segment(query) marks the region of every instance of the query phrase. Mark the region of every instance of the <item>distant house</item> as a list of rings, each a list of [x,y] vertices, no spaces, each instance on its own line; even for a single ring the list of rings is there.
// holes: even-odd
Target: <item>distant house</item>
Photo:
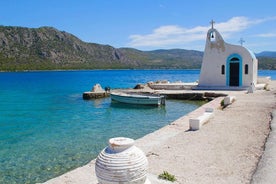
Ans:
[[[200,74],[198,88],[212,88],[216,89],[235,88],[245,88],[251,86],[252,82],[255,86],[257,83],[257,73],[258,61],[255,56],[253,52],[242,46],[229,44],[225,42],[220,34],[217,30],[213,28],[213,20],[212,23],[212,27],[208,30],[207,35],[205,49]]]

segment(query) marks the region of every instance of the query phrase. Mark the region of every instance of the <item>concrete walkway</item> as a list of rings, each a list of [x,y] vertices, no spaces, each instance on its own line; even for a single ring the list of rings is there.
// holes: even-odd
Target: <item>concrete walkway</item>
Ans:
[[[272,114],[271,129],[269,136],[265,145],[265,151],[259,163],[255,173],[253,176],[251,184],[271,184],[276,183],[276,110],[274,110]]]

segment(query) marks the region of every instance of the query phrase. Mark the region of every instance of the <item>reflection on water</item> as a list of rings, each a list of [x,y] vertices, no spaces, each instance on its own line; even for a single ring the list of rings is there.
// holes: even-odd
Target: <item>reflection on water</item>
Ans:
[[[108,101],[107,98],[100,98],[98,99],[94,99],[89,101],[92,103],[92,104],[94,108],[103,108],[104,107],[107,102],[108,104],[109,99]]]
[[[161,108],[166,106],[162,105],[158,106],[154,105],[149,105],[133,104],[123,103],[115,101],[112,100],[110,106],[111,107],[116,108],[129,109],[127,108],[134,109],[132,108],[137,109],[161,109]]]

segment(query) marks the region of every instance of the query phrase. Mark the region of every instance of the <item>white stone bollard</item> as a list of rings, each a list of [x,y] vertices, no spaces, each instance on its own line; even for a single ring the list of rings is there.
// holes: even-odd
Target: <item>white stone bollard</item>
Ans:
[[[117,137],[109,139],[109,146],[102,150],[98,156],[96,160],[95,168],[96,174],[99,184],[148,184],[152,183],[147,179],[148,161],[144,153],[138,148],[134,144],[134,140],[129,138],[121,137]]]
[[[248,89],[248,93],[254,93],[255,89],[255,87],[254,83],[251,83],[250,87]]]
[[[199,130],[202,126],[202,125],[208,121],[209,121],[209,120],[213,115],[214,109],[210,107],[206,107],[208,108],[205,108],[205,112],[200,116],[196,118],[193,118],[189,119],[189,122],[190,130],[194,130],[192,131]]]
[[[205,112],[209,113],[213,113],[214,111],[214,109],[210,107],[206,107],[208,108],[205,108]]]
[[[226,106],[232,104],[236,99],[236,97],[234,96],[226,96],[224,99],[224,106]]]

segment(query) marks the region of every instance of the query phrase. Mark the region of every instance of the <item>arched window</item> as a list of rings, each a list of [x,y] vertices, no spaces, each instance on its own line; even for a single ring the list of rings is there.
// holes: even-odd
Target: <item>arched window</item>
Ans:
[[[248,74],[248,64],[245,64],[245,72],[244,70],[245,74]]]
[[[235,57],[233,57],[233,59],[232,57],[230,61],[239,61],[239,58]]]
[[[224,75],[225,73],[225,65],[222,65],[221,68],[221,74]]]

